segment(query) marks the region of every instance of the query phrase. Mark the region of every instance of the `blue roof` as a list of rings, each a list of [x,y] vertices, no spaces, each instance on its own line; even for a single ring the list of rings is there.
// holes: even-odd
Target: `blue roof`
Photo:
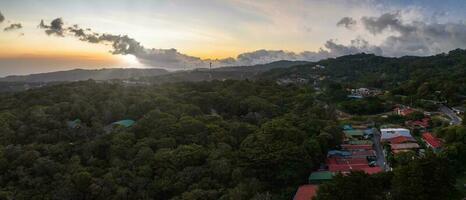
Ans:
[[[347,124],[345,125],[343,125],[343,129],[346,130],[352,130],[353,129],[351,125]]]
[[[330,150],[327,155],[330,156],[340,156],[342,157],[351,156],[351,153],[347,151],[334,150]]]
[[[135,122],[134,120],[126,119],[127,120],[122,120],[112,123],[112,125],[117,125],[124,126],[126,128],[133,126]]]

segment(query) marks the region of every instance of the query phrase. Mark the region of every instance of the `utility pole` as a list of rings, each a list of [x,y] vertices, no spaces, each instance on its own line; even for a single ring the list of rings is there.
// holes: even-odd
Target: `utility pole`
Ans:
[[[209,79],[212,80],[212,62],[210,62],[209,65]]]

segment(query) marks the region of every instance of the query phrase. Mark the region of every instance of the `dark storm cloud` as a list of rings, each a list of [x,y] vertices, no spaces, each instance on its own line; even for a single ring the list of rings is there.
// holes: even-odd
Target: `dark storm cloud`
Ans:
[[[361,53],[370,53],[378,55],[382,55],[382,50],[380,47],[374,46],[369,44],[369,42],[361,38],[356,38],[358,39],[351,40],[351,41],[350,45],[344,45],[335,43],[335,41],[331,40],[327,41],[325,45],[325,46],[329,51],[329,57],[338,57],[338,56],[354,54]]]
[[[394,32],[394,35],[388,36],[380,46],[384,55],[389,56],[418,55],[420,56],[436,54],[452,50],[458,48],[466,48],[466,26],[463,22],[453,23],[428,23],[421,21],[404,22],[399,12],[395,13],[386,13],[378,17],[365,17],[361,18],[361,21],[367,31],[375,35],[379,34],[387,30]]]
[[[4,31],[10,31],[17,30],[22,28],[22,24],[20,23],[13,23],[15,24],[10,24],[8,27],[4,28]]]
[[[5,19],[5,18],[1,12],[0,13],[0,23],[2,23]]]
[[[348,29],[352,29],[357,23],[353,18],[349,17],[346,17],[342,18],[338,23],[337,21],[337,26],[342,26]]]
[[[378,17],[363,17],[362,16],[361,21],[367,30],[371,33],[375,35],[380,33],[387,29],[392,29],[390,30],[401,32],[399,33],[405,34],[416,30],[415,29],[412,25],[407,25],[403,24],[400,18],[401,17],[399,12],[395,12],[397,13],[386,13]]]
[[[45,33],[48,35],[54,35],[61,36],[63,37],[65,32],[64,25],[62,18],[56,18],[48,25],[44,23],[44,19],[43,21],[42,19],[39,25],[40,28],[45,29]]]

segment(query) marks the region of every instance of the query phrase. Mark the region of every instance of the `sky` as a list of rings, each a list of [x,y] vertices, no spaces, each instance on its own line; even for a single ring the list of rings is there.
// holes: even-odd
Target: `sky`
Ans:
[[[259,64],[280,60],[302,60],[313,61],[333,57],[364,52],[383,56],[396,57],[408,55],[425,56],[446,52],[458,48],[466,48],[466,1],[460,0],[292,0],[149,0],[76,0],[72,1],[50,0],[0,0],[0,76],[37,73],[78,68],[90,69],[99,68],[132,67],[159,67],[174,70],[208,67],[211,62],[214,67]]]

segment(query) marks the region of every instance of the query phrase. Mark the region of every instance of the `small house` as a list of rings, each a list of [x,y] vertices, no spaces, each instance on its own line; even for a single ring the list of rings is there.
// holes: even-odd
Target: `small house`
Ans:
[[[430,118],[426,118],[428,117],[424,118],[420,120],[413,121],[409,121],[405,122],[406,126],[407,126],[413,129],[422,129],[424,130],[430,127]]]
[[[434,152],[436,152],[440,150],[442,146],[442,144],[441,140],[434,136],[429,132],[427,132],[422,134],[422,139],[428,147],[434,150]]]
[[[415,110],[409,107],[397,107],[399,108],[395,108],[395,110],[394,110],[397,115],[406,116],[410,114],[415,112]]]
[[[381,141],[384,142],[385,142],[393,138],[402,136],[405,137],[409,138],[413,138],[408,129],[402,128],[382,128],[381,130],[380,128],[381,136]]]
[[[303,185],[299,187],[293,199],[294,200],[311,200],[317,195],[317,191],[318,187],[317,185],[307,184],[309,185]]]
[[[310,184],[319,184],[323,183],[332,179],[334,175],[332,172],[326,171],[315,171],[317,172],[312,172],[309,177],[308,180]]]
[[[127,128],[128,128],[134,125],[135,123],[135,121],[133,120],[125,119],[127,120],[122,120],[115,122],[114,122],[110,125],[115,126],[121,126]]]
[[[364,131],[362,130],[356,129],[352,129],[350,130],[345,130],[343,131],[345,135],[346,138],[349,139],[363,139],[364,135]]]
[[[68,128],[72,129],[76,129],[81,128],[81,121],[80,119],[76,119],[72,121],[67,121],[67,124]]]

